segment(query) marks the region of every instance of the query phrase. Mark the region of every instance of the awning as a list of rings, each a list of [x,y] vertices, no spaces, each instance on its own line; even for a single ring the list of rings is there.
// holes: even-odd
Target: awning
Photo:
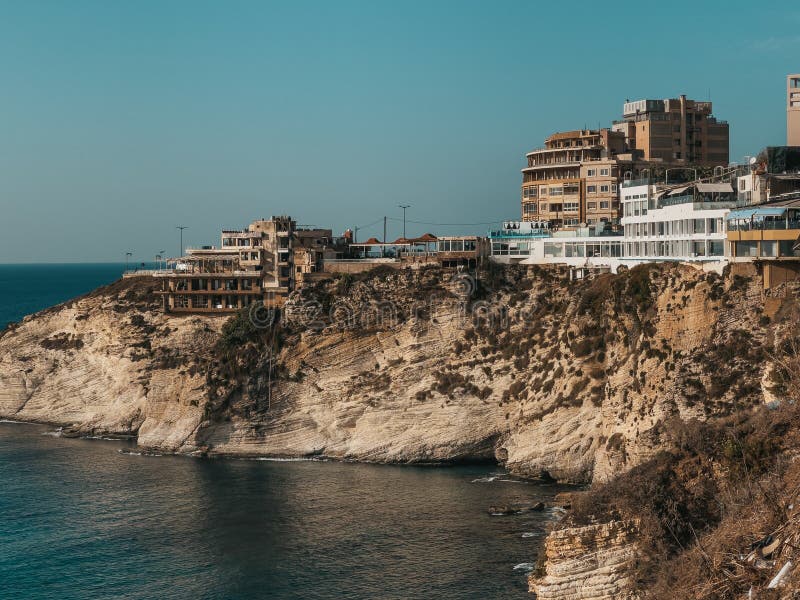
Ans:
[[[733,189],[731,183],[699,183],[696,185],[698,193],[733,193]]]
[[[730,211],[725,220],[748,220],[752,218],[762,218],[766,216],[783,216],[786,211],[786,207],[753,207],[755,208],[739,209]]]
[[[673,196],[680,195],[688,190],[693,186],[683,186],[685,187],[681,187],[674,189],[670,190],[668,193],[669,196]]]
[[[755,211],[754,209],[739,209],[730,211],[726,217],[726,220],[749,220],[753,215]]]

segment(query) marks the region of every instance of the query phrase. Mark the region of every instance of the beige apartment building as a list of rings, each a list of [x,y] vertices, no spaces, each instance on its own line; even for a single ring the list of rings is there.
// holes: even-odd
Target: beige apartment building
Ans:
[[[727,165],[729,161],[729,127],[727,122],[717,120],[712,114],[712,103],[691,100],[682,95],[676,99],[626,101],[623,106],[623,120],[614,122],[611,129],[624,134],[626,146],[631,150],[641,151],[643,160],[659,161],[681,164],[695,164],[701,166]]]
[[[527,166],[523,169],[522,198],[522,221],[548,221],[552,227],[575,227],[583,224],[596,226],[606,223],[616,227],[619,217],[619,183],[627,174],[635,176],[639,166],[632,154],[626,152],[624,133],[605,129],[593,130],[577,130],[553,134],[545,139],[545,147],[526,154]]]
[[[800,74],[792,74],[787,77],[787,146],[800,146]]]

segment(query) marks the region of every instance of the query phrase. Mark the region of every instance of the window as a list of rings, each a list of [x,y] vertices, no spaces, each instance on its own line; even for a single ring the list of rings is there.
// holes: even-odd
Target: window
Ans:
[[[596,193],[597,190],[597,186],[595,185],[590,185],[588,186],[587,187],[587,193]]]
[[[588,202],[587,205],[587,209],[589,210],[593,210],[597,208],[597,203],[595,202]]]
[[[564,194],[567,195],[575,195],[579,194],[580,187],[578,183],[568,183],[563,186]]]
[[[796,89],[800,88],[800,78],[791,78],[790,81],[790,87]]]
[[[590,169],[587,171],[587,175],[588,177],[592,177],[596,176],[596,169]]]
[[[800,256],[800,248],[797,250],[793,250],[793,246],[797,243],[793,240],[783,240],[779,242],[780,256]]]
[[[541,186],[540,189],[540,196],[546,196],[548,190],[546,186]]]
[[[577,218],[566,218],[564,222],[565,225],[570,226],[578,225],[579,223]]]
[[[609,185],[601,185],[600,188],[600,192],[603,193],[608,193],[609,191]]]
[[[618,190],[618,185],[616,184],[612,184],[611,187],[611,192],[616,193]]]
[[[544,257],[559,257],[563,256],[563,243],[544,242]]]
[[[548,206],[546,203],[542,203],[541,205],[540,203],[540,208],[541,212],[547,212],[548,208]]]
[[[563,195],[564,191],[563,186],[553,186],[549,188],[549,195],[552,196],[559,196]]]
[[[760,255],[763,257],[777,257],[777,250],[776,241],[761,241],[761,250]]]
[[[560,212],[564,209],[563,208],[561,203],[552,203],[554,204],[550,204],[550,211],[553,212]]]
[[[537,187],[527,187],[523,189],[523,197],[526,198],[536,198],[537,196]]]
[[[579,208],[579,203],[577,202],[565,202],[564,205],[564,211],[567,212],[578,212]]]
[[[598,204],[600,205],[600,209],[608,209],[609,207],[609,202],[607,201],[602,201]]]
[[[603,176],[608,176],[609,174],[609,169],[607,168],[602,168],[604,169],[600,169],[600,175]]]
[[[526,216],[529,215],[535,214],[537,211],[537,207],[536,203],[527,203],[523,205],[523,212]]]
[[[754,241],[736,241],[735,244],[735,257],[755,257],[758,255],[757,248],[758,242]]]

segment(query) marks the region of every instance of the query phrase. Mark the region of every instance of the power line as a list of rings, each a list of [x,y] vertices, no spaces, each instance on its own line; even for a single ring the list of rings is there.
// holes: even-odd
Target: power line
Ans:
[[[359,226],[357,226],[357,229],[361,230],[362,229],[366,229],[382,222],[384,218],[385,217],[380,217],[375,221],[367,225]]]
[[[503,221],[497,221],[474,223],[445,223],[425,222],[419,221],[407,220],[408,223],[420,224],[422,225],[445,226],[471,226],[492,225],[497,224]],[[398,218],[388,217],[390,220],[395,221],[402,222],[402,219]]]

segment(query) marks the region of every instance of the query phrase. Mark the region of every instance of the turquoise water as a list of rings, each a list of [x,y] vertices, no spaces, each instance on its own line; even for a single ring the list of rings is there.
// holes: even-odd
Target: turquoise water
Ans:
[[[59,600],[107,598],[206,599],[263,598],[288,599],[385,599],[530,598],[526,591],[527,563],[533,563],[546,526],[554,515],[549,511],[494,518],[486,513],[490,505],[533,503],[551,498],[560,487],[515,481],[493,466],[422,468],[318,462],[279,462],[252,460],[207,460],[168,456],[152,457],[119,452],[134,449],[133,442],[56,438],[51,427],[0,422],[0,599],[35,598]],[[44,266],[23,268],[0,266],[1,285],[13,282],[20,293],[0,306],[0,322],[9,321],[117,278],[120,265]]]

